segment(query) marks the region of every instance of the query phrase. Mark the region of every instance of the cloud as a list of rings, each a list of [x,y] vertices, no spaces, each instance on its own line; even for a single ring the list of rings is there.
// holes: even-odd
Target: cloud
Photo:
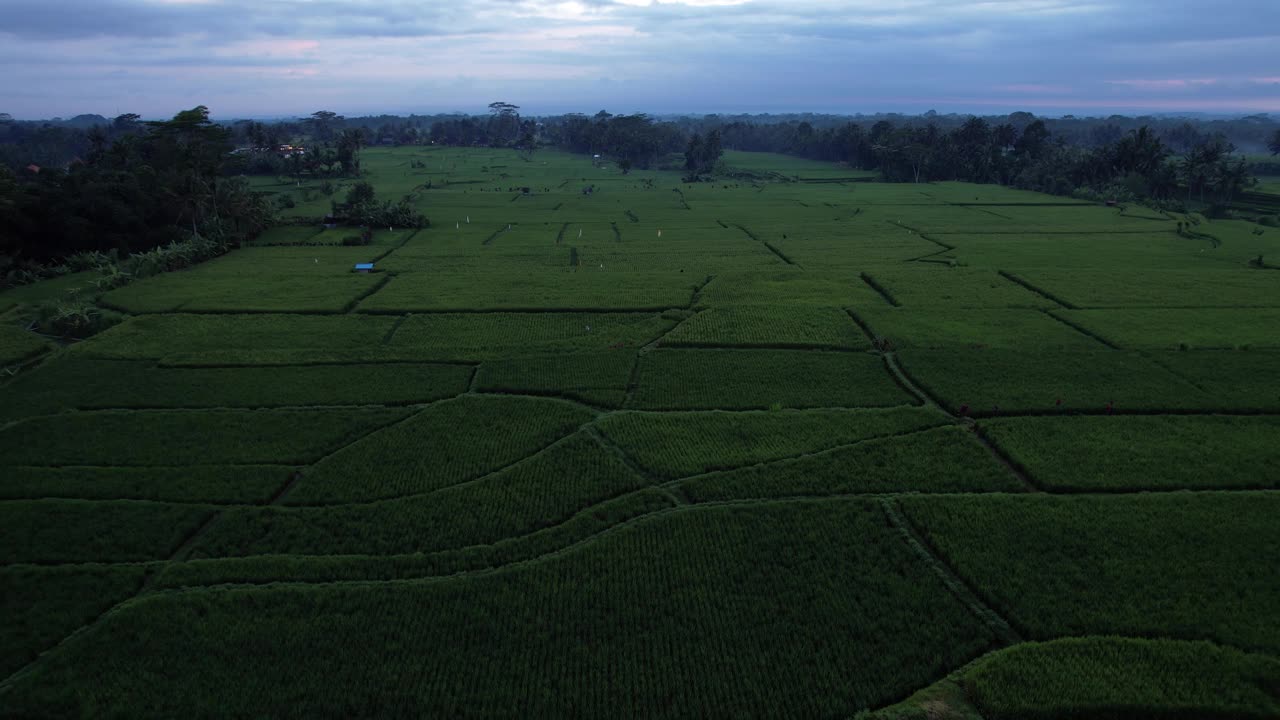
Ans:
[[[112,110],[95,105],[105,96],[138,112],[163,116],[200,101],[221,115],[305,113],[323,105],[344,112],[479,109],[498,96],[537,112],[600,109],[663,111],[804,110],[837,112],[1038,107],[1140,109],[1277,109],[1275,78],[1280,78],[1280,4],[1241,0],[1206,10],[1203,3],[1147,0],[986,0],[980,3],[945,0],[483,0],[448,2],[347,0],[0,0],[0,89],[18,117]]]

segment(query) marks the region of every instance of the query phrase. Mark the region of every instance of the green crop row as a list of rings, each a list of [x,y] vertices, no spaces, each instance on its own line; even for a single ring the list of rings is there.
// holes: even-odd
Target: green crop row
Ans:
[[[1083,710],[1091,720],[1166,720],[1170,718],[1212,718],[1216,720],[1268,720],[1280,716],[1280,699],[1273,692],[1280,684],[1280,660],[1203,642],[1107,637],[1061,639],[1045,643],[1029,643],[1002,650],[980,660],[965,676],[964,684],[987,720],[1067,720],[1080,717]]]
[[[847,314],[839,308],[806,306],[735,306],[703,310],[679,325],[662,339],[662,345],[677,347],[782,347],[840,349],[870,349],[870,342]]]
[[[620,407],[624,401],[629,378],[636,361],[634,351],[622,348],[601,353],[585,353],[485,361],[479,368],[475,385],[479,391],[520,393],[542,395],[561,395],[588,403],[609,407]]]
[[[864,493],[1021,491],[1025,488],[962,428],[949,426],[893,437],[874,439],[793,459],[703,475],[685,480],[678,485],[679,491],[694,502],[740,499]]]
[[[1054,352],[1016,349],[951,347],[946,349],[908,348],[899,353],[902,366],[911,378],[953,412],[976,416],[1009,414],[1082,411],[1104,413],[1110,404],[1112,411],[1199,409],[1229,408],[1234,404],[1224,398],[1216,398],[1140,354],[1109,351]]]
[[[716,273],[715,278],[700,293],[698,305],[712,308],[745,306],[788,307],[804,306],[853,307],[877,306],[885,304],[879,295],[862,281],[857,272],[836,272],[817,269],[802,271],[794,267],[764,270],[738,270]]]
[[[1133,309],[1057,310],[1054,314],[1079,326],[1118,347],[1143,350],[1280,348],[1280,308],[1201,308],[1186,309],[1137,308]]]
[[[364,409],[336,410],[103,411],[30,418],[0,430],[0,463],[18,466],[111,465],[128,466],[168,466],[246,464],[306,465],[314,462],[333,449],[410,415],[409,409]]]
[[[238,465],[232,466],[196,465],[184,467],[5,467],[4,480],[0,482],[0,499],[76,498],[101,500],[126,499],[197,503],[265,503],[286,483],[295,469],[278,465]]]
[[[189,536],[213,515],[214,509],[208,506],[180,505],[131,501],[47,500],[12,500],[0,502],[0,564],[27,563],[128,562],[166,559]]]
[[[140,589],[147,569],[141,565],[39,567],[31,565],[0,566],[0,646],[0,676],[8,676],[30,662],[74,631],[93,620],[117,603],[133,595]],[[0,712],[7,712],[5,702],[0,700]]]
[[[242,276],[200,274],[199,270],[161,274],[104,294],[102,302],[107,306],[131,313],[201,312],[206,313],[250,312],[259,313],[341,313],[376,287],[386,277],[352,273],[348,267],[337,273],[328,275],[296,275],[288,271],[272,274],[252,273]]]
[[[6,711],[16,714],[109,714],[186,716],[211,707],[227,715],[314,716],[633,716],[746,715],[842,716],[895,699],[992,647],[992,637],[902,543],[875,504],[842,501],[672,512],[635,524],[551,561],[480,576],[421,582],[196,590],[143,597],[119,609],[17,681],[4,698]]]
[[[403,272],[360,305],[360,311],[381,313],[515,310],[524,311],[655,311],[688,305],[694,286],[701,278],[689,273],[641,273],[603,270],[604,265],[587,267],[571,265],[573,258],[567,256],[564,266],[528,268],[504,272]]]
[[[626,348],[638,348],[657,338],[676,323],[658,314],[636,313],[457,313],[414,315],[403,321],[388,346],[395,350],[412,350],[432,360],[484,360],[567,352],[603,352]]]
[[[1245,268],[1219,269],[1154,269],[1144,267],[1140,269],[1060,269],[1044,268],[1016,274],[1020,279],[1078,308],[1119,308],[1162,307],[1166,308],[1215,307],[1280,307],[1280,287],[1268,274]]]
[[[934,264],[915,264],[915,265],[876,269],[868,274],[874,282],[882,287],[905,308],[941,307],[952,308],[1042,308],[1055,307],[1056,303],[1034,293],[991,270],[967,268],[952,268]]]
[[[679,412],[666,413],[624,412],[607,416],[598,423],[599,430],[649,472],[668,478],[682,477],[776,460],[792,456],[811,453],[872,438],[908,433],[942,424],[946,419],[938,413],[919,408],[894,408],[881,410],[822,409],[767,412]]]
[[[65,409],[246,407],[253,408],[312,405],[399,405],[430,402],[465,392],[473,369],[467,366],[398,363],[272,367],[217,368],[157,368],[149,361],[124,361],[90,358],[76,355],[53,360],[0,390],[0,401],[5,405],[0,417],[55,413]]]
[[[583,509],[649,484],[626,467],[623,461],[585,433],[578,433],[513,466],[469,482],[443,487],[429,494],[365,504],[327,507],[279,507],[227,509],[193,549],[197,557],[213,557],[276,554],[322,555],[357,554],[383,555],[437,551],[491,543],[561,524]],[[357,486],[381,475],[374,467],[342,477],[346,483]],[[310,484],[310,477],[298,485],[299,493]]]
[[[582,510],[564,522],[526,535],[503,539],[491,544],[473,545],[459,549],[391,555],[263,555],[197,559],[166,564],[154,583],[161,588],[193,587],[231,583],[264,584],[276,582],[320,582],[413,579],[490,569],[534,559],[563,550],[635,519],[675,507],[670,494],[656,488],[643,488]]]
[[[639,409],[739,409],[829,407],[883,407],[910,404],[916,401],[891,376],[880,357],[867,353],[784,350],[701,350],[660,350],[643,355],[640,361],[637,388],[627,407]]]
[[[1086,416],[997,419],[981,423],[981,432],[1031,475],[1037,484],[1052,491],[1121,491],[1193,489],[1267,489],[1280,487],[1280,416],[1162,416]],[[1206,470],[1202,461],[1213,457],[1212,470]]]
[[[6,322],[0,322],[0,367],[17,364],[36,356],[50,349],[50,344],[42,337]]]
[[[894,348],[913,347],[939,348],[960,347],[986,347],[1043,350],[1059,348],[1079,350],[1097,350],[1105,347],[1097,340],[1082,333],[1046,314],[1032,309],[1006,309],[928,307],[924,308],[886,308],[870,310],[854,309],[855,315],[878,337],[886,338]]]
[[[1274,522],[1280,499],[1275,493],[1242,491],[1225,493],[1157,493],[1110,496],[999,495],[910,497],[898,501],[925,540],[1002,615],[1031,639],[1045,640],[1068,635],[1108,634],[1211,640],[1249,650],[1280,651],[1280,626],[1273,622],[1280,610],[1275,578],[1280,576],[1280,526]]]
[[[134,317],[73,348],[75,352],[98,357],[129,359],[160,358],[174,354],[197,355],[205,353],[227,354],[236,352],[289,351],[301,356],[363,349],[381,345],[383,339],[395,326],[397,318],[353,315],[325,317],[302,315],[218,315],[175,314]]]
[[[518,397],[466,396],[434,404],[406,421],[347,446],[319,463],[287,498],[287,502],[299,504],[325,504],[366,501],[430,492],[479,477],[515,462],[568,435],[596,416],[592,411],[558,400]]]

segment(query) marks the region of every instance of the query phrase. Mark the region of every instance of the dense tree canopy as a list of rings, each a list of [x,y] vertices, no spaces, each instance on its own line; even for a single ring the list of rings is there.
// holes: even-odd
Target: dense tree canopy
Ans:
[[[0,255],[14,261],[47,261],[81,251],[117,251],[124,253],[146,250],[184,237],[208,235],[230,242],[259,231],[271,219],[268,207],[260,197],[249,190],[245,179],[224,177],[230,144],[230,130],[209,120],[207,108],[202,106],[180,112],[172,120],[140,124],[136,116],[121,116],[108,127],[100,127],[88,134],[84,156],[65,166],[24,167],[18,177],[6,168],[0,178]]]

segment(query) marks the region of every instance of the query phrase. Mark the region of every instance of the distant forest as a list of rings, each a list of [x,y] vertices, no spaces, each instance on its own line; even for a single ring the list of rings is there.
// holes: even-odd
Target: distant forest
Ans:
[[[666,117],[601,113],[525,117],[514,104],[494,102],[484,114],[345,117],[326,110],[291,120],[214,122],[204,106],[183,112],[166,121],[146,121],[132,113],[110,119],[95,115],[45,121],[18,121],[0,112],[0,274],[88,251],[130,254],[193,238],[232,244],[269,223],[271,208],[242,181],[245,174],[316,178],[359,178],[361,150],[373,146],[439,145],[513,148],[528,157],[542,147],[602,155],[623,169],[679,169],[690,182],[728,169],[716,163],[722,149],[782,153],[877,171],[886,182],[962,181],[999,184],[1085,199],[1139,202],[1169,210],[1230,214],[1233,202],[1261,175],[1280,175],[1280,118],[1263,115],[1223,118],[1126,116],[1041,118],[1025,112],[994,116],[948,115],[721,115]],[[410,207],[373,201],[370,192],[354,219],[396,217],[396,224],[410,224]]]

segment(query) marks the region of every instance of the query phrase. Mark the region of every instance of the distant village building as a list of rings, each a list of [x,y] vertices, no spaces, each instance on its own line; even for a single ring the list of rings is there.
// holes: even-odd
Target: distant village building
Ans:
[[[373,271],[374,265],[373,263],[359,263],[354,266],[355,272],[367,274]]]

